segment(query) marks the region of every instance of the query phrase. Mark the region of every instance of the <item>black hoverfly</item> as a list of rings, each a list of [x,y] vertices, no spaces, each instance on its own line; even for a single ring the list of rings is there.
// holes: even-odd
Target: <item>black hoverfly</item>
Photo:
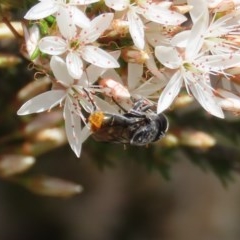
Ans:
[[[143,100],[138,100],[130,111],[126,112],[122,114],[113,114],[105,112],[100,111],[96,111],[91,114],[88,119],[93,133],[92,135],[95,140],[105,142],[119,143],[140,146],[146,145],[153,142],[157,141],[163,137],[168,128],[168,120],[163,113],[157,114],[151,109],[153,105],[148,104]]]

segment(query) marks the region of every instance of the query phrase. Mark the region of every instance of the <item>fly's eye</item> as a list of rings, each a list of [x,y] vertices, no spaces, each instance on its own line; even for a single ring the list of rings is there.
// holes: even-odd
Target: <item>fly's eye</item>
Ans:
[[[103,122],[104,117],[104,113],[99,111],[100,112],[95,112],[90,115],[88,119],[89,123],[90,121],[91,126],[91,130],[94,132],[101,128],[101,126]]]
[[[162,115],[159,115],[159,119],[160,127],[162,131],[162,132],[166,132],[168,130],[169,124],[169,123],[165,115],[164,114],[160,114]]]

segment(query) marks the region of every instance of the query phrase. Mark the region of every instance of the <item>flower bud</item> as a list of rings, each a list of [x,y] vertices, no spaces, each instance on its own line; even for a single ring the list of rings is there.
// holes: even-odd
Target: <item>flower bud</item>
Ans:
[[[26,145],[28,150],[30,150],[30,153],[34,155],[39,155],[49,151],[57,147],[61,146],[67,142],[66,136],[65,129],[61,128],[53,128],[49,129],[45,129],[40,131],[36,134],[33,137],[33,138],[30,143]]]
[[[180,108],[185,107],[192,103],[194,100],[195,99],[191,96],[187,94],[182,95],[184,94],[180,95],[176,98],[176,99],[174,103],[174,108]]]
[[[113,38],[121,36],[126,36],[124,35],[128,34],[129,30],[129,26],[127,21],[125,21],[118,19],[114,19],[112,22],[110,29],[108,29],[108,30],[104,32],[104,37],[108,37]]]
[[[167,133],[159,142],[160,145],[166,147],[175,147],[179,145],[179,141],[177,137],[178,136],[173,135],[175,134]]]
[[[43,77],[43,78],[33,81],[28,84],[23,88],[19,91],[17,96],[19,100],[24,101],[25,101],[47,90],[48,90],[49,86],[51,82],[51,80],[47,77]]]
[[[239,114],[240,112],[240,97],[234,94],[229,91],[228,91],[221,89],[217,89],[216,91],[217,95],[216,97],[221,107],[226,110],[232,112],[236,114]]]
[[[59,128],[55,127],[57,128],[52,128],[44,129],[38,132],[35,136],[34,140],[38,142],[44,142],[49,141],[60,144],[65,142],[66,138],[65,135],[65,131],[61,128]]]
[[[21,173],[29,169],[35,162],[35,158],[31,157],[33,156],[28,156],[9,154],[4,155],[0,156],[0,176],[3,177],[8,177],[17,174]]]
[[[135,47],[127,47],[123,49],[122,48],[121,54],[122,58],[127,62],[134,63],[142,64],[146,62],[149,58],[149,57],[146,51],[140,50]]]
[[[9,55],[5,54],[0,54],[0,68],[9,67],[14,66],[21,62],[21,59],[18,57],[17,56],[8,54]]]
[[[23,24],[23,28],[25,40],[26,53],[25,51],[24,54],[25,56],[33,61],[34,60],[37,58],[40,52],[38,48],[38,43],[40,39],[40,32],[38,26],[35,24],[28,28],[24,25]]]
[[[180,144],[187,146],[192,147],[203,149],[207,149],[214,146],[216,143],[216,139],[206,133],[201,131],[189,130],[185,130],[181,132],[179,138]]]
[[[25,179],[24,179],[19,183],[21,184],[33,193],[45,196],[56,197],[70,197],[83,191],[83,187],[82,186],[72,182],[57,178],[53,177],[45,176],[35,176]]]
[[[31,134],[35,133],[43,129],[50,128],[59,124],[60,121],[62,121],[63,115],[61,111],[57,110],[53,110],[50,112],[44,112],[40,115],[38,115],[28,123],[27,124],[24,130],[24,134],[28,135]]]
[[[52,129],[47,129],[40,131],[36,134],[32,136],[31,137],[30,142],[29,140],[25,142],[21,145],[19,147],[19,152],[20,150],[23,154],[27,154],[37,156],[41,154],[45,153],[56,148],[57,147],[61,146],[67,142],[65,130],[64,128],[56,128]]]
[[[9,38],[7,39],[11,38],[15,38],[16,37],[10,29],[5,23],[0,23],[0,39]],[[13,27],[15,31],[19,33],[18,34],[22,36],[23,34],[23,32],[21,22],[12,22],[10,23],[12,27],[12,29]]]
[[[106,79],[101,79],[99,82],[99,84],[103,87],[104,91],[104,92],[107,96],[112,97],[115,99],[130,99],[130,94],[127,88],[125,87],[120,83],[112,79],[108,79],[110,78]]]
[[[176,5],[171,7],[172,10],[182,14],[185,14],[189,12],[193,7],[194,6],[188,5],[180,5],[178,6]]]

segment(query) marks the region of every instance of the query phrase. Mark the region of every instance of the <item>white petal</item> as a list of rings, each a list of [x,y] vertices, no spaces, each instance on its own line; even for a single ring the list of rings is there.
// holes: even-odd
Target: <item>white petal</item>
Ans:
[[[120,56],[121,52],[117,50],[118,51],[108,52],[107,53],[107,54],[112,56],[114,60],[115,58],[116,61],[115,62],[118,66],[119,67],[120,67],[119,63],[117,62],[119,61],[117,61]],[[111,71],[110,68],[109,70]]]
[[[18,111],[17,114],[20,115],[25,115],[29,114],[42,112],[50,109],[61,103],[65,96],[65,91],[61,90],[50,90],[52,91],[48,91],[36,96],[33,98],[29,100],[24,104],[21,107]]]
[[[172,47],[158,46],[155,49],[155,55],[158,60],[165,66],[171,69],[175,69],[179,67],[181,64],[182,60],[175,48]]]
[[[73,13],[73,20],[74,24],[75,24],[81,28],[86,28],[90,27],[90,21],[88,17],[79,9],[75,7]]]
[[[183,15],[179,13],[172,11],[162,7],[160,3],[160,5],[156,4],[146,4],[146,8],[140,7],[138,8],[138,12],[142,14],[146,19],[162,24],[169,25],[179,25],[188,19]]]
[[[73,22],[73,16],[75,11],[74,10],[75,7],[69,7],[71,6],[65,7],[60,6],[59,9],[57,16],[56,15],[57,24],[59,28],[60,32],[64,38],[69,39],[71,39],[76,35],[77,29],[74,23]]]
[[[66,87],[68,87],[72,85],[74,81],[72,77],[69,75],[67,67],[65,62],[61,58],[57,56],[53,56],[51,59],[50,64],[50,66],[57,81],[59,82]]]
[[[82,130],[80,135],[81,137],[81,139],[80,139],[83,144],[84,140],[85,142],[87,138],[91,135],[91,131],[90,128],[86,125],[85,125]]]
[[[114,69],[108,69],[107,71],[102,74],[102,77],[106,79],[113,79],[117,82],[123,85],[124,85],[124,84],[121,77],[120,76]]]
[[[206,111],[215,116],[220,118],[224,118],[224,115],[222,110],[218,103],[216,98],[209,87],[204,86],[204,81],[199,80],[199,81],[190,85],[189,86],[189,87],[191,91],[194,96]],[[196,77],[195,75],[194,79]]]
[[[209,15],[208,11],[208,7],[207,2],[210,2],[205,0],[201,0],[195,1],[197,0],[188,0],[188,5],[193,7],[192,8],[190,11],[191,18],[194,23],[198,20],[201,15],[203,15],[203,14],[208,16]]]
[[[117,11],[121,11],[125,9],[129,6],[130,3],[129,2],[131,1],[127,0],[117,0],[119,1],[113,0],[105,0],[105,3],[108,7],[113,9]]]
[[[117,105],[112,105],[108,103],[108,102],[96,96],[93,96],[94,102],[96,102],[96,104],[99,110],[100,109],[102,111],[110,113],[119,113],[118,111],[118,107],[115,106]]]
[[[152,78],[146,81],[136,89],[130,93],[132,93],[132,95],[136,94],[145,97],[147,97],[158,91],[162,89],[166,86],[167,82],[165,80],[159,79],[155,77],[152,77]]]
[[[186,48],[188,41],[189,40],[191,31],[189,30],[184,31],[180,32],[174,36],[171,40],[171,45],[177,47]]]
[[[56,4],[52,1],[45,1],[37,4],[30,9],[24,17],[25,19],[32,20],[42,19],[48,16],[53,14],[58,11],[58,5]]]
[[[87,28],[82,29],[81,33],[80,34],[80,41],[81,41],[86,44],[86,43],[90,43],[93,42],[98,39],[101,35],[110,25],[113,19],[114,15],[111,13],[105,13],[96,17],[90,22],[90,26]]]
[[[65,40],[60,37],[54,36],[48,36],[50,37],[45,37],[40,40],[38,45],[40,50],[44,53],[51,55],[59,55],[63,53],[67,50],[67,45],[65,41]]]
[[[95,107],[95,106],[89,98],[89,96],[85,96],[87,97],[82,97],[80,100],[81,106],[84,110],[85,112],[90,113],[91,113],[96,110]],[[75,89],[79,92],[83,92],[81,93],[85,94],[85,91],[83,91],[83,87],[78,85],[76,86],[75,84]]]
[[[111,69],[101,68],[91,64],[88,68],[87,66],[86,72],[88,80],[88,84],[92,84],[97,81],[100,76],[101,76],[104,78],[111,78],[118,81],[120,79],[121,79],[120,77],[116,72],[114,69]],[[112,52],[109,52],[109,54],[113,56],[116,60],[118,59],[120,55],[120,51],[116,51]],[[120,80],[121,84],[123,82]]]
[[[86,73],[88,81],[88,86],[90,83],[90,85],[96,82],[100,76],[102,76],[103,73],[106,72],[107,69],[105,68],[101,68],[92,64],[88,66],[86,70]]]
[[[128,63],[128,86],[129,90],[135,89],[142,79],[143,69],[143,65],[141,64]]]
[[[169,82],[166,86],[161,94],[159,99],[158,102],[157,113],[163,112],[165,110],[169,107],[174,100],[178,94],[182,86],[183,80],[182,76],[180,71],[177,71],[172,77]]]
[[[81,120],[79,116],[74,112],[74,107],[72,103],[70,102],[68,98],[64,107],[64,111],[65,127],[67,138],[70,145],[77,157],[80,157],[81,149],[82,145],[82,141],[80,140],[81,136]]]
[[[82,76],[83,70],[83,64],[82,60],[79,56],[79,55],[74,52],[71,52],[67,55],[66,60],[67,68],[69,73],[74,79],[78,79]]]
[[[154,60],[155,59],[149,58],[151,59],[147,60],[146,65],[147,67],[155,77],[164,81],[165,81],[167,77],[161,72],[158,69]]]
[[[204,41],[204,37],[203,37],[207,29],[208,23],[208,16],[204,15],[201,15],[201,16],[195,23],[192,28],[190,32],[189,39],[186,46],[185,55],[185,59],[191,60],[193,58],[197,55],[202,47]]]
[[[206,72],[214,71],[218,72],[228,68],[234,67],[240,65],[240,54],[223,54],[219,55],[214,55],[204,56],[195,61],[196,65],[200,64],[198,68],[202,67],[202,70]]]
[[[116,51],[108,52],[108,53],[113,56],[116,60],[120,57],[121,53],[121,51],[119,50],[114,50]]]
[[[158,23],[152,22],[150,22],[145,24],[145,29],[147,42],[154,47],[158,46],[159,45],[169,46],[170,44],[170,38],[164,32],[161,32],[160,27],[161,27]]]
[[[224,16],[217,19],[216,21],[212,22],[210,26],[209,27],[207,35],[211,37],[219,37],[225,35],[226,35],[230,32],[235,30],[239,26],[240,16],[239,11],[234,11],[229,14],[224,15]]]
[[[240,48],[236,45],[232,45],[231,43],[227,41],[223,41],[219,39],[221,41],[216,41],[213,39],[206,39],[204,43],[206,47],[207,47],[212,54],[213,55],[230,54],[236,51],[237,52],[239,53]]]
[[[160,79],[162,79],[163,75],[159,70],[156,64],[155,58],[154,58],[152,53],[150,51],[150,47],[149,49],[147,45],[146,50],[147,51],[149,51],[148,57],[149,55],[149,57],[145,63],[147,67],[153,75],[159,78]]]
[[[142,21],[138,15],[133,11],[135,10],[132,10],[128,11],[127,15],[129,23],[129,31],[131,35],[133,41],[137,48],[138,47],[139,49],[143,49],[145,44],[144,35],[144,26]]]
[[[119,67],[119,63],[116,61],[114,57],[105,51],[97,47],[93,46],[87,46],[82,49],[82,57],[88,62],[93,64],[94,65],[104,68],[115,68]]]

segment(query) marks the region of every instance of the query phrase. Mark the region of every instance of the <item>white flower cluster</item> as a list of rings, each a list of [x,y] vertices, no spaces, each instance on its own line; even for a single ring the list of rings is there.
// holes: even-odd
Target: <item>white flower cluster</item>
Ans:
[[[236,0],[179,0],[171,1],[149,0],[107,0],[103,1],[95,0],[39,0],[39,3],[32,7],[25,15],[25,19],[29,20],[29,28],[25,30],[26,46],[29,56],[38,67],[48,72],[52,82],[52,89],[29,100],[19,109],[18,114],[22,115],[49,110],[58,105],[63,106],[63,113],[67,137],[70,145],[76,155],[80,156],[82,144],[92,132],[85,117],[98,109],[112,113],[118,112],[118,106],[112,100],[129,109],[136,99],[142,98],[153,102],[157,98],[157,114],[168,108],[179,94],[182,87],[201,104],[203,108],[213,115],[221,118],[225,117],[222,109],[239,112],[240,104],[238,79],[240,71],[240,12],[238,8],[240,1]]]

